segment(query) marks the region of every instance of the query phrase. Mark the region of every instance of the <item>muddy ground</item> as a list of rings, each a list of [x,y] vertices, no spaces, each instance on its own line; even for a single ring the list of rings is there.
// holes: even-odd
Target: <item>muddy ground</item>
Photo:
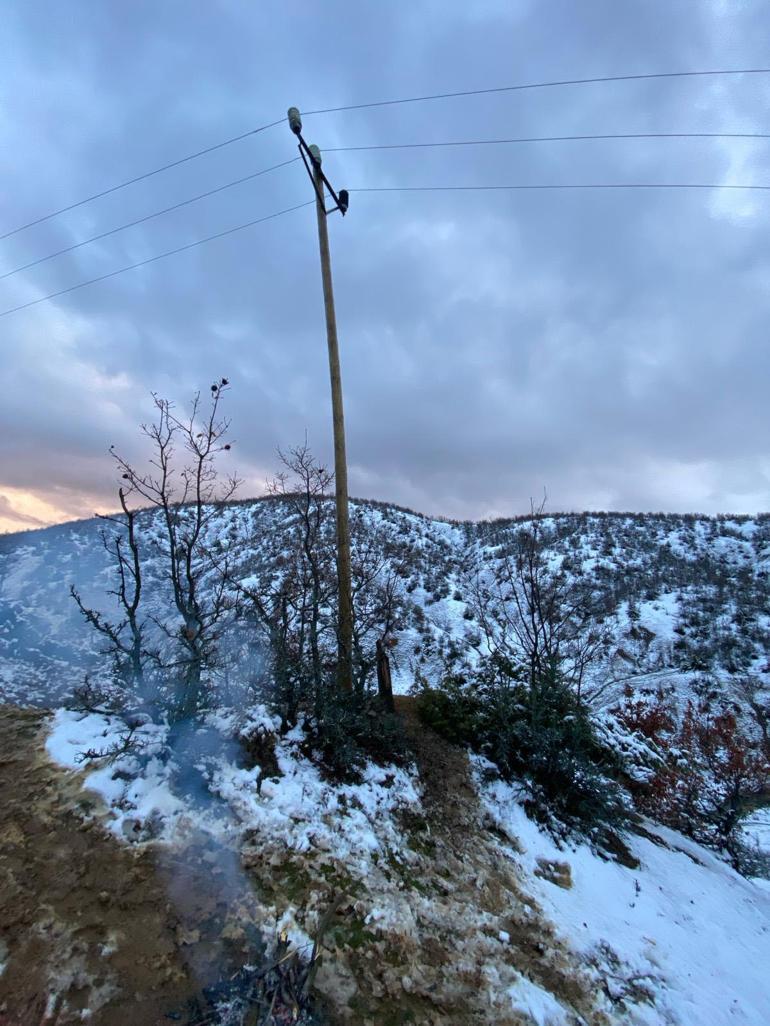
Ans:
[[[491,963],[510,980],[523,974],[558,997],[574,1022],[598,1026],[607,1020],[595,1011],[589,981],[521,887],[515,869],[481,814],[466,755],[420,725],[412,699],[399,698],[397,704],[413,748],[423,791],[423,813],[402,823],[408,863],[389,852],[366,881],[354,879],[331,853],[287,854],[260,837],[230,856],[248,869],[248,891],[235,894],[224,882],[223,852],[199,836],[176,848],[154,844],[125,845],[104,828],[105,809],[82,785],[82,776],[51,765],[44,750],[46,712],[0,706],[0,964],[0,1026],[155,1026],[193,1021],[193,1003],[203,987],[263,953],[257,925],[290,905],[311,937],[330,906],[338,910],[323,942],[323,960],[315,980],[324,1021],[365,1026],[471,1026],[531,1024],[531,1018],[497,1007],[492,1014],[485,971]],[[402,924],[380,929],[368,924],[368,910],[382,905],[403,910]],[[504,948],[497,939],[502,929],[511,940]]]
[[[0,977],[0,1026],[64,1026],[85,1021],[81,1013],[89,1008],[92,1026],[151,1026],[189,1021],[189,1001],[199,994],[203,985],[216,981],[222,966],[238,965],[259,950],[259,936],[249,925],[249,900],[223,902],[217,887],[216,854],[194,840],[184,851],[173,852],[119,843],[101,824],[103,811],[94,797],[82,790],[80,776],[59,770],[49,762],[43,749],[46,713],[36,710],[1,707],[0,716],[0,960],[6,966]]]

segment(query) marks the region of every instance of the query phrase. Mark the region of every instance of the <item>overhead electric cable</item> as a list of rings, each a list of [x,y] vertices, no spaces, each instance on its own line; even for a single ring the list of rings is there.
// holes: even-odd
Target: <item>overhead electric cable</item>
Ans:
[[[298,161],[300,157],[295,157],[265,169],[250,174],[177,203],[78,242],[1,274],[0,280],[8,277],[91,243],[118,233],[128,228],[144,223],[157,217],[193,203]]]
[[[192,153],[98,192],[58,209],[41,216],[0,235],[0,241],[24,230],[97,199],[118,191],[126,187],[149,178],[160,173],[259,133],[283,123],[285,119],[281,118]]]
[[[452,147],[479,146],[575,141],[635,140],[653,139],[770,139],[770,133],[684,132],[651,132],[649,133],[614,133],[518,137],[494,139],[399,143],[387,144],[370,144],[350,146],[326,147],[325,152],[343,152]]]
[[[770,74],[770,68],[749,68],[653,73],[555,80],[471,90],[456,91],[324,108],[302,112],[306,116],[436,100],[574,85],[609,83],[615,82],[697,77]],[[283,117],[199,150],[41,216],[0,235],[1,240],[97,199],[197,158],[220,149],[284,123]]]
[[[490,191],[568,190],[627,190],[638,189],[661,190],[725,190],[770,191],[770,185],[718,183],[529,183],[498,185],[399,186],[377,186],[350,188],[349,193],[447,192]],[[2,317],[123,273],[185,251],[316,203],[314,199],[233,227],[135,263],[118,269],[28,302],[0,312]]]
[[[123,273],[188,250],[214,240],[230,235],[248,228],[314,204],[317,200],[313,199],[236,226],[176,248],[126,266],[91,279],[87,280],[0,312],[0,318],[16,312],[79,289],[108,279]]]
[[[342,152],[391,150],[402,149],[458,147],[569,141],[604,140],[689,138],[727,138],[770,139],[770,133],[613,133],[532,137],[515,137],[503,139],[469,140],[360,145],[325,148],[325,152]],[[0,280],[29,269],[49,260],[143,223],[273,171],[295,163],[300,157],[295,157],[242,177],[136,219],[53,252],[0,274]]]
[[[731,69],[650,73],[555,80],[470,90],[456,91],[332,107],[302,112],[303,116],[347,111],[454,98],[576,85],[693,77],[770,74],[770,68],[751,68],[749,69]]]
[[[544,190],[613,190],[636,189],[670,190],[745,190],[770,191],[770,185],[735,184],[721,183],[567,183],[539,184],[425,186],[388,186],[349,188],[348,193],[420,192],[489,191]]]

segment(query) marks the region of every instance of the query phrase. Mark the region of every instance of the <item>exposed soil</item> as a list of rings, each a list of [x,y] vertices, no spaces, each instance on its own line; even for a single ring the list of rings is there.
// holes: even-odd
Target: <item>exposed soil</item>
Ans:
[[[423,803],[432,821],[444,834],[459,838],[478,825],[478,797],[470,776],[467,753],[462,749],[450,744],[424,725],[419,718],[416,698],[409,696],[396,696],[394,700],[397,713],[401,716],[404,728],[415,756],[423,790]]]
[[[403,827],[409,847],[420,857],[402,881],[415,914],[417,935],[402,939],[401,952],[380,944],[378,952],[402,980],[407,993],[392,985],[386,964],[372,965],[370,954],[353,965],[360,997],[354,1004],[366,1024],[419,1023],[423,1026],[484,1026],[493,1020],[498,1025],[532,1023],[529,1017],[497,1006],[493,1012],[483,994],[490,987],[483,968],[491,961],[506,964],[559,997],[571,1022],[601,1026],[607,1019],[594,1008],[593,986],[531,898],[523,892],[508,854],[504,854],[482,812],[465,750],[450,744],[420,722],[415,698],[400,695],[394,699],[415,756],[422,788],[424,820],[406,819]],[[500,929],[510,937],[505,948],[494,944]],[[363,997],[374,993],[382,996],[377,1003]],[[513,846],[506,837],[505,848]]]
[[[338,1021],[357,1026],[471,1026],[531,1024],[531,1018],[491,1000],[500,987],[487,974],[490,965],[510,982],[523,974],[559,998],[571,1022],[599,1026],[606,1020],[595,1012],[589,980],[520,885],[510,854],[511,841],[497,838],[481,812],[465,754],[419,723],[413,699],[396,699],[413,746],[423,789],[423,812],[404,814],[402,851],[387,850],[366,879],[358,879],[330,852],[288,853],[260,838],[229,857],[247,867],[254,890],[234,895],[222,849],[208,849],[206,839],[191,837],[184,848],[122,844],[103,827],[104,810],[95,796],[82,789],[82,776],[55,768],[44,755],[45,712],[0,706],[0,963],[0,1026],[73,1026],[86,1020],[94,1026],[159,1026],[192,1018],[191,999],[229,967],[237,967],[261,951],[254,925],[291,906],[312,937],[326,908],[338,908],[323,941],[324,957],[315,983]],[[370,912],[379,906],[393,914],[388,922],[370,919]],[[500,930],[510,939],[501,945]]]
[[[194,840],[182,851],[165,852],[161,863],[157,849],[120,844],[100,823],[102,811],[95,797],[82,789],[80,775],[63,772],[49,762],[43,749],[45,712],[0,706],[0,961],[7,963],[0,977],[0,1026],[67,1026],[85,1021],[80,1014],[88,1008],[92,1026],[168,1026],[167,1012],[177,1013],[176,1022],[186,1022],[186,1002],[216,978],[221,965],[242,963],[244,950],[258,948],[258,938],[248,935],[248,895],[240,909],[219,901],[213,855]]]

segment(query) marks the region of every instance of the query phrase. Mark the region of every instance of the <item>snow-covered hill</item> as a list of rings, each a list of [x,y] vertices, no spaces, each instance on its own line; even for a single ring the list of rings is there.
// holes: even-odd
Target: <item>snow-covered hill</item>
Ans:
[[[141,754],[82,761],[126,731],[120,719],[61,708],[87,672],[104,665],[97,641],[68,593],[74,584],[86,605],[110,612],[115,576],[99,535],[110,524],[94,520],[0,538],[0,696],[5,703],[56,708],[45,729],[47,755],[69,774],[63,792],[96,791],[66,813],[77,831],[105,830],[112,843],[165,854],[179,876],[168,883],[170,915],[186,923],[176,955],[194,965],[195,938],[207,933],[187,881],[210,878],[210,903],[225,910],[227,936],[243,939],[256,922],[265,942],[292,946],[304,959],[333,905],[316,984],[338,1023],[537,1026],[765,1026],[770,998],[764,967],[770,954],[770,892],[765,881],[742,878],[717,854],[647,819],[615,846],[600,848],[572,834],[559,842],[525,813],[527,790],[503,779],[487,760],[453,747],[419,724],[413,699],[399,699],[415,758],[407,767],[364,765],[357,783],[332,784],[311,759],[301,723],[282,735],[278,720],[254,698],[227,710],[226,689],[218,691],[219,705],[192,727],[194,759],[182,758],[179,729],[162,721],[137,727],[146,744]],[[630,732],[614,734],[609,709],[628,688],[636,697],[667,690],[681,708],[691,696],[741,711],[751,679],[755,699],[770,683],[770,519],[564,513],[540,518],[547,562],[590,591],[608,636],[588,683],[598,723],[624,750],[628,775],[646,744]],[[352,519],[365,527],[375,564],[392,571],[400,582],[393,667],[396,690],[404,695],[416,681],[433,683],[471,657],[480,627],[471,595],[474,574],[501,566],[528,519],[472,524],[434,520],[393,506],[355,501]],[[71,953],[43,921],[33,929],[49,945],[57,1009],[107,1023],[121,998],[121,972],[109,962],[121,940],[100,927],[105,892],[84,896],[77,923],[89,920],[89,942],[78,948],[76,969],[60,969]],[[214,558],[227,558],[234,580],[259,583],[282,567],[297,522],[286,498],[228,504],[213,522],[205,542]],[[158,539],[163,525],[148,512],[140,522],[146,610],[161,622],[172,610]],[[251,625],[232,616],[233,653],[222,677],[246,675]],[[6,988],[22,969],[16,926],[8,932]],[[758,840],[766,837],[766,814],[757,810],[752,829]],[[245,1021],[222,1006],[217,1024]],[[39,769],[40,748],[17,756]],[[30,720],[40,714],[9,709],[5,717]]]
[[[540,520],[551,560],[591,587],[602,605],[613,642],[597,674],[598,682],[619,681],[602,692],[602,702],[612,702],[625,680],[641,687],[672,686],[686,696],[693,681],[708,676],[713,687],[730,694],[731,681],[750,673],[760,681],[770,681],[770,516],[715,518],[666,514],[559,514]],[[108,610],[115,575],[99,538],[105,523],[91,520],[0,537],[0,696],[17,704],[56,705],[82,681],[84,673],[97,662],[96,641],[68,593],[74,583],[87,603]],[[465,640],[475,627],[464,590],[466,569],[475,562],[492,566],[509,551],[515,534],[528,520],[457,523],[428,518],[390,505],[354,501],[353,514],[374,529],[384,562],[398,569],[405,601],[394,657],[396,690],[407,691],[418,673],[429,681],[443,670],[447,659],[467,648]],[[238,574],[246,579],[284,548],[293,525],[284,500],[264,499],[231,504],[222,511],[209,544],[228,551]],[[147,545],[149,606],[160,612],[169,604],[161,564]],[[143,520],[144,536],[150,540],[160,527],[150,513]]]

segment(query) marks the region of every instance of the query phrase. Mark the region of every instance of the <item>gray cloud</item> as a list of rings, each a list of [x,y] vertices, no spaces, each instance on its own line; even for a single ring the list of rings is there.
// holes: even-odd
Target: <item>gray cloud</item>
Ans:
[[[770,492],[766,406],[769,263],[764,194],[636,192],[353,194],[349,216],[331,223],[353,492],[463,517],[519,512],[546,486],[554,508],[767,509]],[[0,224],[9,228],[133,174],[282,115],[289,103],[309,108],[516,82],[677,69],[762,65],[764,5],[590,2],[354,5],[136,3],[122,7],[82,2],[42,7],[10,3],[0,69],[4,180]],[[307,209],[1,319],[0,485],[29,490],[69,512],[89,501],[109,503],[113,483],[108,444],[140,459],[139,423],[150,415],[150,389],[182,401],[223,373],[234,383],[230,399],[239,469],[255,492],[275,465],[274,451],[304,437],[331,462],[328,380],[313,210]],[[594,132],[763,131],[770,81],[753,78],[668,80],[541,90],[306,117],[306,135],[324,148],[368,143]],[[639,141],[327,154],[325,167],[338,186],[584,181],[766,181],[767,142]],[[0,282],[0,306],[11,306],[309,198],[304,169],[295,165]],[[291,135],[281,126],[4,240],[1,265],[8,268],[294,154]]]

